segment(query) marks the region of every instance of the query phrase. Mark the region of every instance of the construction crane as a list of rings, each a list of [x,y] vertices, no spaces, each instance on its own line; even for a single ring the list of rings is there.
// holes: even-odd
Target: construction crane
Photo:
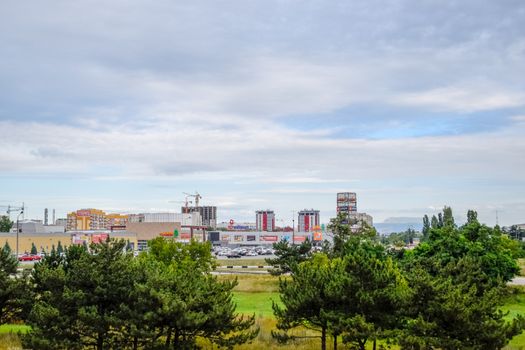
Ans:
[[[168,201],[168,203],[184,203],[186,212],[189,212],[189,208],[188,204],[192,204],[192,201],[188,201],[188,196],[186,196],[184,201]]]
[[[192,194],[184,192],[182,193],[184,194],[191,197],[194,197],[195,201],[195,207],[198,208],[199,206],[199,200],[203,197],[196,191],[195,190],[195,194]]]

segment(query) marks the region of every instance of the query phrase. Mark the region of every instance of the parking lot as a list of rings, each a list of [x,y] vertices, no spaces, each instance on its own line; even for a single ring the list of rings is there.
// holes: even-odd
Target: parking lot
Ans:
[[[273,255],[274,253],[273,248],[259,246],[253,247],[238,247],[234,248],[226,247],[218,246],[220,247],[213,247],[213,252],[219,259],[224,258],[240,258],[238,259],[246,258],[263,257],[265,258]]]

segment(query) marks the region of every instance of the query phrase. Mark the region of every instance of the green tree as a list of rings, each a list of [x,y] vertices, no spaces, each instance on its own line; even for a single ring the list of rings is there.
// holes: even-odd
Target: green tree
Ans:
[[[455,222],[452,211],[451,207],[449,207],[445,206],[443,210],[442,223],[443,221],[442,226],[447,226],[451,227],[455,226]]]
[[[13,256],[9,247],[7,244],[0,250],[0,325],[6,323],[11,318],[10,311],[16,286],[13,282],[12,275],[16,274],[18,263],[17,259]]]
[[[291,244],[285,240],[273,244],[274,253],[277,258],[269,258],[265,259],[266,263],[274,267],[268,271],[273,275],[280,275],[286,273],[291,272],[294,266],[308,259],[311,255],[312,243],[308,239],[299,245]]]
[[[499,310],[502,304],[502,296],[506,283],[518,273],[519,269],[509,247],[510,240],[497,229],[493,229],[481,224],[475,219],[476,214],[470,213],[472,220],[458,229],[449,219],[442,228],[432,228],[428,240],[404,255],[403,260],[409,284],[414,291],[408,314],[410,318],[405,335],[399,339],[402,347],[408,349],[498,349],[504,346],[514,335],[519,334],[525,325],[524,319],[520,316],[508,322],[503,319],[504,315]]]
[[[434,214],[431,219],[431,228],[439,228],[439,222],[436,216]]]
[[[422,231],[423,237],[423,241],[427,239],[430,232],[430,228],[431,228],[429,219],[428,215],[425,214],[423,218],[423,226]]]
[[[351,225],[348,219],[348,215],[343,213],[339,213],[336,218],[332,218],[328,226],[328,230],[333,233],[333,245],[330,246],[325,244],[323,251],[330,256],[340,256],[343,252],[345,244],[353,237],[358,237],[366,239],[378,239],[377,232],[374,227],[370,227],[364,222],[360,227],[353,231]]]
[[[28,322],[32,329],[24,338],[24,346],[36,349],[78,349],[89,347],[97,349],[126,348],[128,343],[124,331],[126,322],[125,315],[125,306],[132,302],[131,295],[134,285],[130,267],[132,256],[123,252],[124,241],[112,241],[90,246],[93,254],[88,254],[83,247],[72,247],[66,250],[66,257],[62,258],[54,251],[35,266],[34,278],[37,301],[31,311]]]
[[[274,312],[278,321],[277,326],[280,332],[274,332],[274,336],[283,342],[295,338],[286,331],[296,327],[303,326],[319,331],[321,340],[321,349],[326,349],[326,340],[328,335],[332,336],[336,349],[338,337],[342,337],[343,341],[358,349],[365,349],[368,340],[372,340],[375,346],[378,339],[390,338],[399,323],[404,304],[409,298],[408,286],[397,265],[388,255],[380,243],[357,236],[348,240],[342,248],[341,256],[330,259],[326,254],[318,254],[294,268],[290,279],[280,279],[280,291],[283,307],[274,303]]]
[[[525,319],[521,316],[517,316],[509,322],[503,318],[507,315],[500,311],[505,288],[501,286],[487,289],[481,292],[471,280],[472,276],[480,272],[479,266],[470,259],[463,259],[458,264],[455,278],[448,276],[446,272],[441,275],[432,275],[423,268],[412,269],[408,275],[409,283],[413,290],[413,296],[408,311],[409,320],[403,335],[399,337],[399,343],[403,349],[441,349],[445,350],[468,349],[487,350],[503,348],[512,337],[522,332],[525,325]]]
[[[31,255],[35,255],[39,252],[38,251],[33,241],[30,252]]]
[[[18,260],[13,254],[7,242],[0,251],[0,324],[22,320],[27,311],[27,306],[31,299],[28,295],[28,278],[27,274],[17,275]]]
[[[477,212],[473,210],[468,210],[467,215],[467,224],[471,224],[477,222],[478,222],[477,217]]]
[[[336,284],[343,268],[341,259],[330,260],[325,254],[316,254],[310,259],[300,264],[295,267],[290,279],[286,278],[280,278],[279,284],[282,306],[274,302],[273,308],[277,321],[277,332],[271,332],[274,337],[283,342],[299,338],[288,334],[289,330],[300,326],[320,333],[321,349],[325,350],[328,335],[330,330],[329,325],[334,316],[329,313],[337,306],[327,297],[328,290]]]
[[[57,248],[56,250],[57,254],[61,255],[62,254],[64,253],[64,249],[62,245],[60,239],[57,244]]]
[[[438,214],[438,228],[442,228],[444,226],[444,222],[443,213],[441,212],[439,213]]]
[[[345,244],[345,253],[343,259],[344,273],[339,275],[335,288],[329,289],[329,298],[333,300],[336,307],[331,313],[335,316],[333,324],[340,330],[343,337],[343,341],[350,344],[354,347],[362,350],[366,349],[366,343],[371,340],[375,350],[377,339],[390,339],[401,323],[402,312],[409,298],[409,288],[401,270],[384,249],[382,245],[370,240],[356,239]]]
[[[13,226],[15,224],[10,220],[9,216],[7,216],[3,215],[5,216],[0,216],[0,232],[9,232]]]
[[[254,316],[243,317],[235,313],[235,305],[232,300],[232,291],[237,281],[220,281],[210,273],[216,264],[211,254],[209,243],[204,244],[193,242],[187,245],[159,238],[151,242],[149,252],[140,256],[138,260],[146,273],[146,280],[138,286],[140,305],[145,311],[144,316],[148,321],[148,328],[137,329],[144,334],[149,334],[151,343],[158,347],[169,349],[194,349],[198,338],[206,339],[212,343],[224,347],[231,348],[235,345],[249,341],[257,335],[258,329],[254,327]]]
[[[8,242],[9,241],[6,241],[3,247],[3,249],[7,251],[12,253],[12,250]]]

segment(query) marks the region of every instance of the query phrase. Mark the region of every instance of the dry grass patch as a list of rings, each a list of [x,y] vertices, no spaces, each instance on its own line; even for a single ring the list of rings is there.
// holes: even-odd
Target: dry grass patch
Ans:
[[[17,334],[13,333],[1,333],[0,336],[0,350],[22,350],[22,346],[19,338]]]
[[[233,280],[237,277],[238,284],[233,291],[239,292],[243,292],[258,293],[262,292],[267,293],[274,292],[278,292],[279,287],[278,282],[280,277],[273,276],[268,274],[262,275],[233,274],[229,275],[218,275],[219,280]]]
[[[518,263],[520,268],[520,274],[521,276],[525,276],[525,259],[518,259]]]

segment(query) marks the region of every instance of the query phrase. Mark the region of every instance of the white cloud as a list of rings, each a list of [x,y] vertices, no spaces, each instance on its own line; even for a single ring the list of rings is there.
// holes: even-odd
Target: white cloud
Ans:
[[[480,86],[467,84],[463,86],[452,86],[411,93],[405,93],[395,96],[391,100],[392,103],[401,105],[410,106],[425,107],[441,111],[455,111],[465,113],[469,113],[479,111],[491,110],[521,106],[525,104],[525,92],[507,91],[496,86]]]

